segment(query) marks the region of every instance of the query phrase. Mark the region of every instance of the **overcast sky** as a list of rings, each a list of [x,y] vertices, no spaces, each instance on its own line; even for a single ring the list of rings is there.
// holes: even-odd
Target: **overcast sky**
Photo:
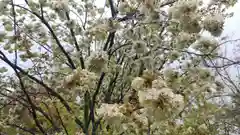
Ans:
[[[221,35],[224,36],[228,36],[229,39],[239,39],[240,37],[240,1],[238,1],[238,3],[232,8],[228,10],[235,13],[233,17],[226,20],[223,34]],[[235,57],[240,57],[240,51],[238,47],[240,43],[240,42],[233,42],[235,43],[230,43],[226,44],[224,49],[227,51],[226,56],[227,57],[232,59],[233,57],[236,60],[240,61],[240,59],[239,59]],[[235,77],[236,75],[236,71],[235,67],[231,67],[231,69],[229,70],[232,77]],[[237,49],[239,50],[237,54],[236,52],[236,48]]]

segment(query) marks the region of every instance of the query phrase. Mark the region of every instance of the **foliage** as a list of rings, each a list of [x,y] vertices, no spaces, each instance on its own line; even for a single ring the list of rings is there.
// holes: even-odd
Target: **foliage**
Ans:
[[[174,135],[211,135],[222,134],[222,125],[216,122],[215,113],[224,113],[225,110],[207,98],[213,95],[223,93],[223,88],[213,71],[208,68],[207,64],[222,56],[218,52],[222,40],[218,38],[222,32],[225,19],[232,16],[226,10],[237,2],[233,0],[218,1],[213,0],[209,3],[199,0],[121,0],[117,2],[112,0],[107,0],[104,7],[98,7],[96,0],[25,0],[24,4],[19,4],[11,0],[2,0],[0,5],[2,10],[0,18],[4,29],[0,34],[0,58],[5,65],[0,70],[1,79],[0,84],[1,90],[0,94],[1,101],[0,132],[8,134],[67,134],[71,135],[76,134],[95,134],[129,135],[133,134]],[[203,36],[203,32],[209,32],[212,36]],[[107,13],[111,12],[111,18]],[[77,103],[76,98],[80,99]]]

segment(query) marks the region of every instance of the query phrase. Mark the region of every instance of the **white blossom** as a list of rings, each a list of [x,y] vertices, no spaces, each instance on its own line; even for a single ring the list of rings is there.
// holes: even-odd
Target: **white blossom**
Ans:
[[[1,1],[0,2],[0,10],[1,8],[0,12],[1,14],[5,14],[6,12],[7,10],[8,12],[8,6],[7,8],[8,2],[7,0],[3,0]]]
[[[207,130],[208,129],[206,125],[207,124],[200,124],[202,125],[198,126],[199,131],[203,132]]]
[[[184,101],[183,96],[179,94],[175,94],[173,98],[172,97],[172,101],[171,101],[174,107],[180,110],[181,109],[183,109],[184,105]]]
[[[47,3],[49,1],[47,0],[39,0],[39,3],[43,5]]]
[[[68,88],[78,90],[84,90],[82,91],[93,90],[95,88],[95,84],[97,80],[97,77],[95,73],[91,72],[87,71],[89,70],[82,69],[84,70],[80,69],[76,69],[73,73],[65,77],[65,78],[63,82],[63,86],[64,88]]]
[[[152,88],[160,89],[166,87],[167,85],[165,81],[161,78],[157,79],[152,82]]]
[[[87,63],[87,68],[91,71],[96,73],[100,73],[104,71],[106,71],[107,65],[106,65],[108,60],[108,56],[106,52],[104,51],[99,51],[101,52],[96,52],[91,54],[91,55],[88,59],[86,65]]]
[[[144,79],[140,77],[137,77],[132,81],[131,86],[132,88],[136,90],[142,90],[144,88],[145,84],[145,79]]]
[[[140,113],[134,112],[132,115],[133,118],[145,126],[149,125],[148,124],[148,118],[146,117],[144,113]]]
[[[180,1],[176,2],[174,6],[170,8],[170,13],[172,14],[173,18],[178,19],[182,17],[182,15],[187,14],[191,12],[194,12],[197,8],[198,0],[178,0]]]
[[[52,8],[56,10],[67,10],[68,8],[68,6],[69,0],[52,0],[51,3]]]
[[[159,89],[158,89],[153,88],[149,89],[145,91],[139,91],[138,93],[139,101],[143,106],[147,107],[151,107],[155,108],[160,106],[159,105],[162,107],[164,106],[164,103],[167,103],[173,98],[174,94],[173,94],[171,89],[167,88],[164,88],[159,90]],[[159,102],[160,104],[158,104]]]
[[[222,32],[224,24],[224,17],[220,15],[209,15],[204,19],[203,24],[204,28],[208,31],[214,36],[220,36]]]
[[[66,23],[65,23],[67,27],[71,28],[75,28],[76,24],[77,23],[73,20],[68,20],[70,21],[66,21]]]
[[[125,1],[120,1],[118,8],[118,10],[120,13],[121,14],[126,13],[124,12],[128,12],[129,8],[130,9],[127,2]]]
[[[136,53],[138,54],[142,54],[147,51],[146,44],[145,42],[141,41],[135,41],[133,44],[133,48]]]
[[[76,99],[76,103],[80,105],[82,104],[82,100],[84,100],[79,96],[77,96]]]
[[[176,48],[181,49],[186,48],[184,47],[189,47],[189,45],[191,45],[194,41],[195,43],[196,37],[196,35],[188,33],[189,32],[180,32],[177,37],[176,46]]]
[[[198,40],[194,46],[194,48],[202,52],[203,53],[211,52],[211,51],[217,47],[218,43],[216,39],[209,37],[203,37],[205,36],[202,37]]]
[[[118,125],[122,122],[120,121],[123,120],[124,116],[121,112],[119,107],[121,106],[118,104],[107,104],[103,103],[103,105],[102,103],[99,109],[97,109],[97,114],[101,117],[103,117],[103,119],[110,123],[117,125]]]

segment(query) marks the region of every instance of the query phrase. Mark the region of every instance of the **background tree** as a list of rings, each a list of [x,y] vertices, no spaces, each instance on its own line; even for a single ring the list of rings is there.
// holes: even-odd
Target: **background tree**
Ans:
[[[210,69],[217,59],[226,59],[219,54],[218,48],[225,44],[224,38],[219,38],[223,29],[225,19],[233,15],[225,10],[234,5],[237,1],[218,1],[212,0],[209,4],[199,0],[134,0],[106,1],[105,7],[98,8],[95,0],[86,0],[82,1],[74,0],[25,0],[24,4],[18,4],[11,0],[2,0],[1,5],[1,19],[4,29],[0,34],[1,43],[0,58],[5,64],[1,69],[1,102],[0,132],[8,134],[87,134],[114,134],[130,134],[197,135],[224,134],[223,126],[216,121],[215,114],[220,114],[226,112],[218,103],[209,98],[215,94],[223,95],[224,91],[222,86],[215,74],[215,71]],[[210,32],[209,36],[202,35],[205,31]],[[76,98],[81,99],[76,103]],[[111,16],[107,14],[110,10]]]

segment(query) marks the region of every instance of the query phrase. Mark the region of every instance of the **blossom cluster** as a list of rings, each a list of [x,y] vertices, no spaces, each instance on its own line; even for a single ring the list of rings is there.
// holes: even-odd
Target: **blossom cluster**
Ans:
[[[192,33],[196,33],[200,32],[201,29],[200,24],[199,22],[200,18],[199,14],[197,12],[197,8],[199,4],[197,0],[181,0],[177,2],[176,2],[174,6],[171,7],[169,12],[173,19],[174,19],[180,22],[181,26],[181,27],[184,31]]]
[[[180,32],[177,37],[176,40],[176,47],[177,49],[181,49],[188,48],[191,44],[195,42],[196,40],[197,35],[196,34],[192,34],[185,32]]]
[[[209,53],[214,51],[214,49],[215,51],[218,44],[218,41],[215,39],[210,37],[206,37],[202,36],[202,37],[198,39],[198,40],[194,46],[194,48],[202,52],[203,53]]]
[[[153,88],[148,88],[144,90],[138,91],[138,95],[140,104],[146,108],[158,110],[159,112],[157,115],[162,114],[160,112],[166,112],[170,113],[179,109],[180,110],[182,109],[184,105],[183,96],[178,94],[173,93],[173,91],[172,89],[167,87],[165,82],[162,80],[154,80],[152,87]],[[155,116],[157,117],[159,116]]]
[[[124,117],[123,113],[121,111],[121,106],[118,104],[101,104],[101,106],[97,111],[98,115],[102,117],[103,117],[104,120],[108,120],[106,121],[109,122],[113,124],[116,123],[121,123],[121,122]]]
[[[87,63],[87,67],[89,71],[96,73],[100,73],[104,71],[106,71],[108,58],[107,53],[104,51],[99,51],[101,52],[92,53],[92,55],[88,58]]]
[[[224,21],[224,17],[220,15],[209,15],[204,19],[203,24],[204,28],[208,31],[214,36],[220,36],[223,30]]]
[[[63,82],[63,87],[66,88],[78,90],[83,91],[89,91],[94,89],[95,88],[95,84],[97,80],[97,77],[95,73],[91,72],[87,71],[89,70],[81,69],[76,69],[73,73],[65,77],[65,78]]]
[[[68,6],[69,0],[52,0],[51,3],[51,7],[55,10],[67,10],[68,8]]]
[[[137,91],[138,102],[141,107],[139,108],[135,105],[127,103],[123,104],[102,104],[100,108],[99,108],[97,112],[99,116],[102,116],[105,121],[113,123],[127,123],[133,126],[137,126],[138,132],[140,132],[140,129],[145,130],[149,121],[160,121],[165,119],[174,113],[178,112],[179,110],[183,109],[184,105],[184,96],[177,94],[175,94],[171,88],[168,88],[166,83],[163,79],[159,77],[157,78],[152,75],[153,76],[149,75],[150,72],[145,71],[143,77],[137,77],[133,80],[131,85],[134,90]],[[149,86],[149,81],[151,81]]]

